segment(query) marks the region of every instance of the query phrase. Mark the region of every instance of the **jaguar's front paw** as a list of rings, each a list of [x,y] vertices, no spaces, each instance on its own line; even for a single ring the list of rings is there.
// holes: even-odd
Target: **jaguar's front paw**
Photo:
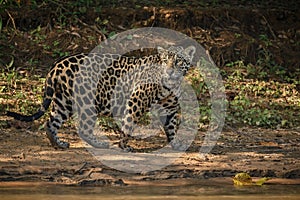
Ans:
[[[57,147],[61,149],[65,149],[69,148],[70,144],[67,142],[62,141],[58,141],[54,144],[51,145],[55,145],[53,146]]]
[[[103,141],[103,138],[94,136],[95,135],[90,135],[88,136],[84,135],[80,135],[81,139],[83,140],[90,145],[95,148],[108,149],[109,147],[109,143],[105,141]]]
[[[125,152],[132,152],[134,149],[130,146],[127,144],[128,143],[122,140],[119,142],[119,147]]]
[[[170,143],[172,148],[175,150],[180,151],[185,151],[189,148],[190,144],[189,142],[185,140],[173,139]]]
[[[109,148],[109,143],[107,142],[101,141],[95,140],[97,141],[87,141],[90,145],[96,148],[107,149]]]

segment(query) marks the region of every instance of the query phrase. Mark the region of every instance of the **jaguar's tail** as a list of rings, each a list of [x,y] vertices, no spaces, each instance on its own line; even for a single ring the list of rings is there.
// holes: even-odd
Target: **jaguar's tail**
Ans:
[[[33,121],[37,119],[38,119],[43,116],[46,111],[49,107],[51,103],[52,99],[46,98],[46,100],[45,98],[41,107],[37,112],[32,115],[26,116],[28,115],[24,115],[14,112],[7,111],[6,115],[12,117],[17,120],[28,122]]]

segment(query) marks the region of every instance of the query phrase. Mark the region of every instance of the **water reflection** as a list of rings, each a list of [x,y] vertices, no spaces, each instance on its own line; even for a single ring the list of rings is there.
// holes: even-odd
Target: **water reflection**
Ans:
[[[106,200],[116,200],[120,199],[124,200],[135,199],[149,200],[158,199],[185,199],[189,200],[204,199],[214,200],[231,199],[255,200],[260,199],[281,199],[296,200],[300,199],[300,185],[267,185],[260,187],[235,187],[230,185],[220,186],[221,185],[214,186],[209,186],[197,185],[176,187],[166,186],[116,186],[94,187],[61,186],[60,186],[44,186],[22,187],[0,187],[0,192],[1,200],[9,200],[13,199],[18,200],[49,200],[53,199],[76,200],[94,199],[95,200],[101,199]]]

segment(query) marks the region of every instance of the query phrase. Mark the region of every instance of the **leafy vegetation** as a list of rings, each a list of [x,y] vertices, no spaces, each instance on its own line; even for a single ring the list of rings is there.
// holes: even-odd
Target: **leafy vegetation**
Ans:
[[[267,181],[271,179],[266,177],[261,178],[258,180],[254,182],[252,179],[252,177],[248,174],[243,172],[241,173],[237,173],[232,179],[235,186],[261,186]]]
[[[262,69],[261,63],[266,63],[270,60],[259,60],[256,67],[251,64],[246,65],[241,61],[228,64],[229,69],[225,73],[226,81],[226,88],[234,93],[234,97],[230,102],[230,106],[232,115],[228,116],[233,120],[238,119],[237,121],[245,123],[249,125],[278,128],[296,126],[300,123],[296,117],[299,110],[300,103],[299,98],[299,92],[295,83],[300,80],[293,79],[293,83],[284,83],[272,80],[265,80],[267,76],[274,76],[278,75],[277,70],[269,71],[271,68],[263,68],[266,70],[255,70],[255,68]],[[255,80],[254,77],[258,77]]]
[[[293,83],[282,83],[278,81],[271,80],[267,81],[258,79],[254,79],[250,77],[258,77],[262,72],[253,70],[252,64],[246,65],[241,61],[236,61],[227,65],[222,73],[227,95],[228,105],[228,110],[226,120],[228,125],[241,126],[246,125],[251,126],[271,128],[286,128],[299,126],[300,121],[297,117],[300,110],[300,94],[297,89],[297,85]],[[209,123],[210,111],[210,107],[208,89],[201,75],[196,76],[194,72],[188,78],[190,79],[200,101],[199,102],[201,116],[201,125]],[[271,75],[273,73],[267,73]]]
[[[55,59],[74,53],[82,51],[88,51],[104,38],[113,37],[117,32],[137,26],[127,21],[120,26],[119,21],[114,22],[112,18],[100,16],[106,6],[113,8],[121,5],[119,1],[97,1],[89,0],[69,1],[45,0],[41,1],[31,0],[26,1],[0,0],[0,65],[1,69],[0,82],[0,99],[1,105],[0,109],[2,113],[9,108],[25,113],[31,113],[36,110],[42,97],[42,91],[45,75],[49,69],[49,65]],[[294,69],[283,62],[278,62],[276,53],[273,49],[283,42],[277,42],[268,29],[263,31],[257,37],[245,38],[245,34],[238,30],[233,33],[234,42],[239,41],[256,45],[255,62],[245,61],[247,54],[232,58],[234,53],[230,52],[227,56],[224,63],[219,65],[226,90],[228,105],[226,123],[231,126],[237,127],[242,126],[248,126],[272,128],[281,128],[300,127],[300,96],[299,92],[300,78],[300,69]],[[206,128],[210,120],[210,110],[209,91],[200,73],[193,70],[188,77],[188,81],[192,84],[199,100],[200,112],[200,128]],[[29,27],[21,24],[24,22],[17,17],[16,11],[27,10],[37,14],[34,10],[49,10],[49,20],[41,20],[36,23],[33,19]],[[134,4],[134,8],[140,9],[144,6],[150,6],[154,2],[156,6],[175,6],[180,3],[184,5],[189,5],[189,1],[127,1]],[[209,5],[218,6],[222,1],[198,1],[197,6],[202,7]],[[201,42],[199,30],[203,32],[202,28],[192,33],[193,37]],[[222,32],[205,35],[207,41],[215,35],[221,35]],[[221,38],[217,38],[209,44],[214,45]],[[294,49],[299,48],[299,43],[293,42]],[[218,60],[222,55],[217,55],[213,58]],[[230,20],[229,27],[233,27]],[[185,32],[186,28],[179,31]]]

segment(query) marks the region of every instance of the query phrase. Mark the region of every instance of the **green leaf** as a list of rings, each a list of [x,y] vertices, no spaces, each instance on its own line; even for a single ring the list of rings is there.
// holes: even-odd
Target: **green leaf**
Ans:
[[[266,181],[270,180],[270,178],[264,177],[255,182],[255,184],[259,186],[263,185]]]
[[[255,182],[253,182],[251,176],[249,174],[242,172],[243,173],[238,173],[234,176],[232,180],[233,180],[234,185],[239,186],[256,186],[254,185],[260,186],[264,184],[264,183],[270,179],[271,178],[264,177]]]
[[[250,175],[246,173],[243,172],[241,173],[236,174],[234,178],[233,179],[234,185],[241,186],[249,185],[253,185],[252,179]]]

